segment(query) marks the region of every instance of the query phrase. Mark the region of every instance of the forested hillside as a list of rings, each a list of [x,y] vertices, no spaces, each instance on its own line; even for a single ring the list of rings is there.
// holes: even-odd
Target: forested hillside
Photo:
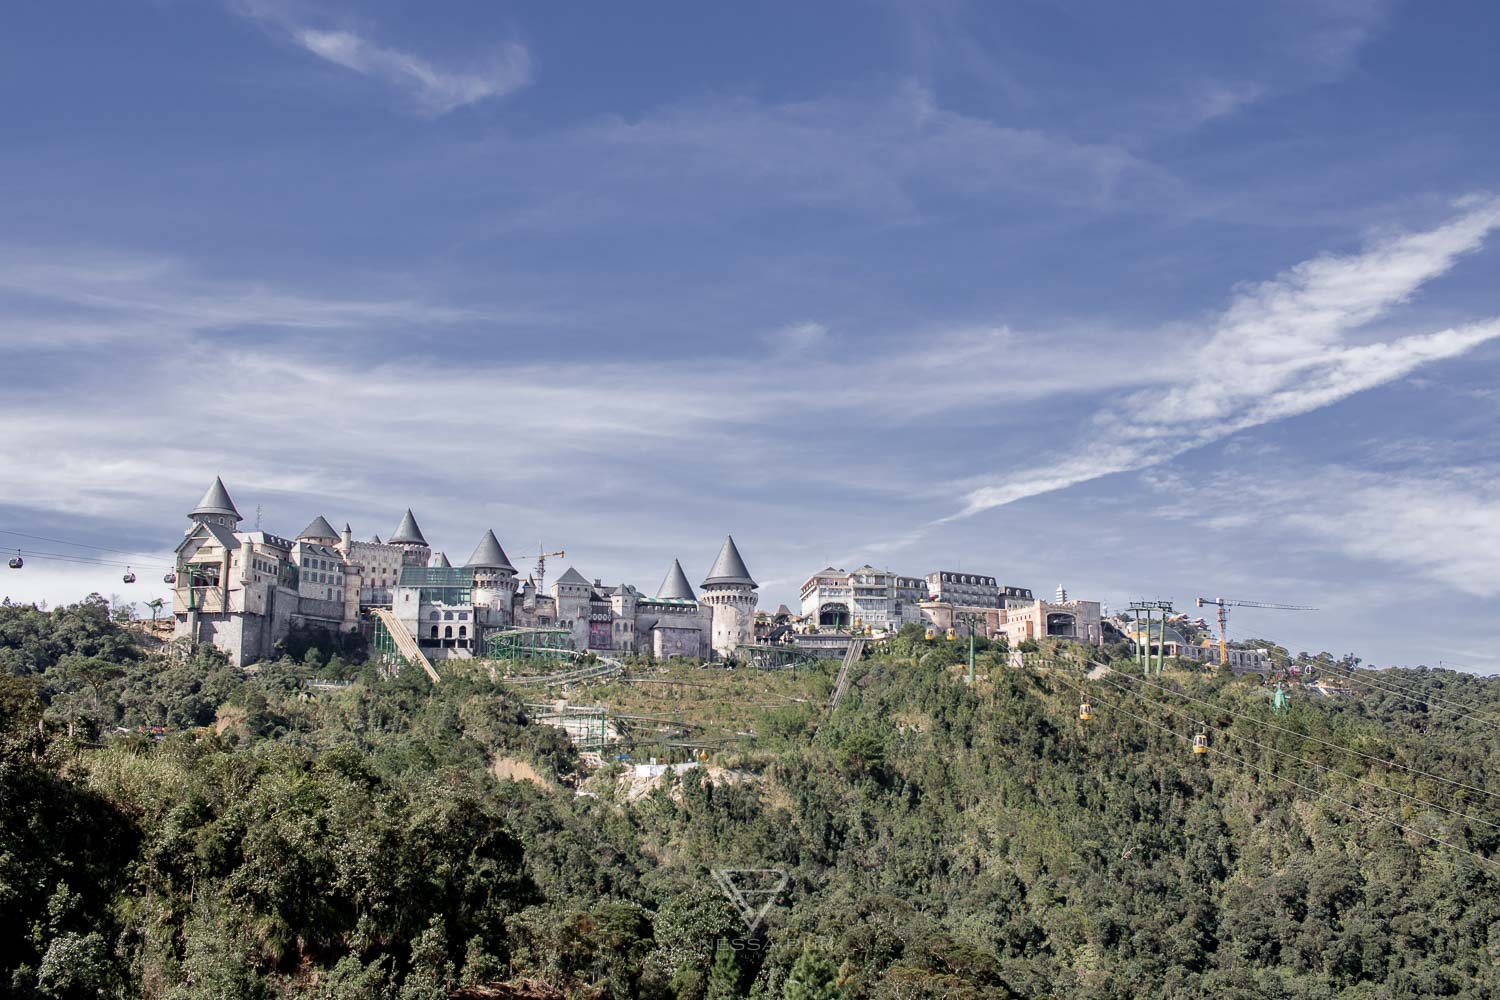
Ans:
[[[1260,681],[1174,671],[1146,680],[1127,658],[1090,680],[1082,657],[1008,669],[997,650],[981,650],[979,684],[964,685],[957,650],[908,632],[859,665],[851,691],[831,720],[820,701],[759,710],[755,743],[709,760],[633,802],[617,791],[613,767],[589,778],[559,731],[528,723],[520,697],[483,677],[452,677],[436,689],[420,674],[393,679],[312,646],[248,674],[224,666],[210,649],[176,662],[145,654],[97,600],[61,610],[0,607],[0,929],[0,988],[17,996],[435,998],[453,995],[609,997],[1232,997],[1361,998],[1500,995],[1500,801],[1500,682],[1437,671],[1390,672],[1345,698],[1294,697],[1278,716]],[[789,881],[753,935],[710,874],[713,869],[785,869]],[[527,763],[530,781],[497,778],[496,760]],[[1191,736],[1202,730],[1213,751],[1191,754]],[[811,691],[827,691],[827,667],[808,679]]]

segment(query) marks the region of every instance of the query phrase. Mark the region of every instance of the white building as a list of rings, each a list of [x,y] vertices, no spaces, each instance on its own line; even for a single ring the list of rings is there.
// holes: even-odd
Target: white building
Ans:
[[[802,615],[822,628],[846,629],[855,624],[890,631],[921,620],[920,603],[927,595],[927,584],[922,578],[906,577],[865,564],[852,572],[828,567],[814,574],[803,583],[800,593]]]

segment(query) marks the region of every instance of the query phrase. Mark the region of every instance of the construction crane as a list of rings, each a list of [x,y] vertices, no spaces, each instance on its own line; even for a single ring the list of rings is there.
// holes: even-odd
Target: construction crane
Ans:
[[[565,552],[561,550],[549,553],[544,552],[542,544],[538,543],[538,553],[534,577],[535,579],[536,593],[539,597],[544,591],[544,583],[546,560],[553,557],[560,558],[565,557]]]
[[[1197,597],[1196,607],[1212,606],[1216,607],[1219,633],[1219,664],[1224,667],[1228,663],[1227,646],[1227,628],[1228,608],[1233,607],[1241,607],[1282,610],[1305,611],[1317,611],[1315,607],[1296,605],[1249,601],[1230,600],[1221,597],[1211,598]]]

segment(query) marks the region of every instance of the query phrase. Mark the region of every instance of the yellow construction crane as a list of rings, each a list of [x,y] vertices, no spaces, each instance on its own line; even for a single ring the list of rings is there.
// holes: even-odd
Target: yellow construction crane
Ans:
[[[1314,611],[1319,609],[1308,606],[1233,600],[1222,598],[1211,598],[1198,597],[1195,602],[1197,607],[1216,606],[1219,634],[1219,664],[1224,667],[1228,663],[1227,648],[1227,627],[1228,607],[1242,607],[1283,610]]]
[[[543,546],[539,542],[536,568],[534,576],[537,596],[540,597],[544,591],[545,566],[547,558],[565,558],[565,552],[560,550],[555,552],[547,553],[543,551]]]

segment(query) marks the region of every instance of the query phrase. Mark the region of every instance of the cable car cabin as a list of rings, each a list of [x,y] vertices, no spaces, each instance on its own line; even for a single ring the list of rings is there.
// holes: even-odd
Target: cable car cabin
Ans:
[[[175,584],[176,580],[176,574],[173,572],[168,572],[163,577],[163,582],[167,584]]]
[[[1079,714],[1078,716],[1081,721],[1090,721],[1092,718],[1092,708],[1089,703],[1085,702],[1079,705]]]
[[[24,565],[24,560],[19,554],[10,558],[8,562],[9,569],[21,569]]]
[[[929,640],[933,640],[936,634],[934,628],[928,627],[925,631],[925,639]]]
[[[956,640],[957,636],[956,631],[951,627],[946,630],[945,639],[949,641]]]
[[[124,583],[129,584],[136,582],[136,576],[127,566],[127,570],[123,576],[122,579]]]
[[[1201,732],[1193,738],[1192,753],[1196,755],[1206,754],[1209,750],[1208,737],[1205,732]]]

